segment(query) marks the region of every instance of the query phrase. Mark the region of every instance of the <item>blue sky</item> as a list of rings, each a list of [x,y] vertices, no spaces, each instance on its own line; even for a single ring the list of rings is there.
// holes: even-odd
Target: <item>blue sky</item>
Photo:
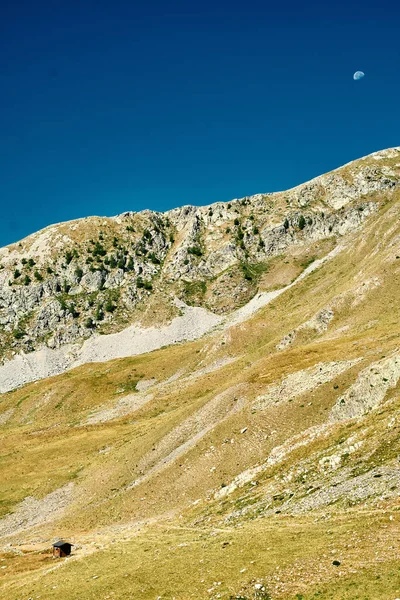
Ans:
[[[400,144],[400,45],[398,35],[400,9],[394,1],[371,4],[338,1],[334,3],[311,2],[219,1],[87,1],[43,0],[37,3],[23,1],[3,6],[0,27],[0,245],[7,244],[51,223],[94,214],[111,215],[128,210],[164,210],[184,204],[207,204],[255,193],[286,189],[372,151]],[[367,73],[364,79],[354,83],[352,75],[357,69]]]

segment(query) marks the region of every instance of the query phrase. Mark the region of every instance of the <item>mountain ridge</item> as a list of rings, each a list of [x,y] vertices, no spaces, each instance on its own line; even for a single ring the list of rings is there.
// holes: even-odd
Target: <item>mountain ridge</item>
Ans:
[[[210,204],[198,205],[186,204],[170,209],[163,211],[158,211],[146,208],[139,211],[124,211],[113,216],[101,215],[92,215],[50,224],[40,229],[25,236],[19,240],[10,243],[0,247],[0,249],[8,248],[18,244],[34,235],[38,235],[43,233],[52,228],[68,224],[75,224],[88,219],[110,219],[115,220],[124,216],[135,215],[145,213],[149,213],[157,215],[168,215],[175,212],[187,209],[208,208],[221,204],[226,204],[242,200],[244,198],[234,198],[226,201],[216,201]],[[273,192],[264,192],[253,194],[248,197],[268,196],[290,192],[304,187],[311,183],[318,181],[328,175],[333,174],[353,165],[357,162],[373,158],[379,160],[383,160],[387,157],[391,158],[395,158],[400,151],[400,147],[395,146],[375,151],[360,158],[352,160],[328,172],[316,176],[311,179],[290,188],[280,190]]]
[[[0,340],[3,350],[0,360],[9,359],[16,351],[31,352],[45,347],[58,348],[65,344],[79,342],[97,333],[112,333],[130,325],[167,324],[178,314],[175,297],[184,303],[202,307],[216,314],[226,314],[247,303],[263,286],[263,273],[271,270],[272,259],[293,251],[286,279],[271,282],[270,288],[287,283],[302,271],[301,251],[307,243],[309,247],[303,254],[303,263],[323,256],[336,243],[335,239],[358,227],[379,205],[379,199],[368,199],[368,195],[394,189],[398,183],[397,148],[373,154],[285,192],[254,196],[203,207],[182,207],[163,213],[148,211],[129,213],[110,218],[89,217],[48,227],[0,251]]]

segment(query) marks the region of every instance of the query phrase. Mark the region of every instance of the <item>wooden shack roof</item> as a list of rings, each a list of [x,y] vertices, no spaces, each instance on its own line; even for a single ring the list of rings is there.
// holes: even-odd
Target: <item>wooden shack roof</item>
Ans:
[[[62,547],[67,545],[72,547],[74,545],[70,543],[62,540],[56,541],[58,542],[53,543],[53,547]]]

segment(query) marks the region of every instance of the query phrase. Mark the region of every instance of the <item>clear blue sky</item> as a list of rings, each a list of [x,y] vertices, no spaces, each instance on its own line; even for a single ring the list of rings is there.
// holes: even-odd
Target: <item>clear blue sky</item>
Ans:
[[[399,29],[400,9],[397,2],[296,2],[181,0],[114,1],[92,0],[23,0],[2,5],[0,27],[0,246],[9,243],[51,223],[94,214],[107,215],[146,208],[162,210],[185,204],[206,204],[260,192],[285,189],[372,151],[400,144],[400,50]],[[365,79],[354,83],[351,75],[357,70],[366,71]]]

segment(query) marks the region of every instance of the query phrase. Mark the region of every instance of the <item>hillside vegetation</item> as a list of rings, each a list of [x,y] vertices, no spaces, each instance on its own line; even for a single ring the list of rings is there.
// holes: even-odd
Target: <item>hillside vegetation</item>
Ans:
[[[344,599],[394,600],[400,593],[400,292],[400,149],[392,149],[367,157],[288,192],[257,196],[204,208],[185,207],[163,214],[131,213],[110,219],[93,218],[54,226],[0,251],[2,354],[0,408],[0,584],[3,597],[12,600],[32,598],[101,599],[265,599],[281,600]],[[49,552],[52,542],[62,536],[75,544],[72,557],[54,562]],[[49,378],[37,365],[61,351],[65,354]],[[152,352],[142,354],[138,335],[155,339]],[[22,380],[9,374],[22,362],[31,370]],[[133,326],[135,335],[119,355],[117,349]],[[176,336],[162,348],[168,326]],[[97,278],[99,287],[91,292],[88,285]],[[34,282],[33,268],[43,277]]]

